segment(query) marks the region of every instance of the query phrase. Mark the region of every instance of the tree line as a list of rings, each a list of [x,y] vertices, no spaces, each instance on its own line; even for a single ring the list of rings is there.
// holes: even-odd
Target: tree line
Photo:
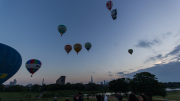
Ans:
[[[45,84],[41,85],[35,84],[30,88],[27,84],[27,86],[17,85],[13,85],[8,87],[4,87],[6,86],[2,84],[1,86],[0,84],[0,92],[24,92],[22,91],[27,92],[35,92],[50,91],[65,90],[72,90],[87,91],[104,91],[105,89],[108,90],[108,88],[109,87],[100,85],[93,83],[89,83],[85,85],[81,83],[72,84],[70,83],[66,83],[65,85],[55,84],[51,84],[47,85]]]
[[[89,83],[85,85],[81,83],[72,84],[70,83],[66,83],[65,85],[53,84],[45,85],[47,84],[40,85],[36,84],[31,87],[31,89],[27,86],[16,85],[8,87],[3,86],[5,85],[0,85],[0,92],[30,92],[28,91],[35,92],[50,91],[65,90],[69,90],[88,91],[100,91],[105,92],[110,91],[108,92],[113,92],[117,93],[117,92],[126,94],[127,96],[129,91],[130,92],[136,94],[136,95],[141,94],[144,92],[152,99],[153,96],[161,96],[165,97],[167,94],[166,89],[167,85],[173,87],[171,86],[175,83],[167,83],[158,82],[157,78],[152,74],[148,72],[143,72],[135,74],[132,79],[128,78],[120,78],[113,80],[109,82],[109,85],[100,85],[93,83]]]
[[[180,88],[180,82],[166,82],[164,83],[163,84],[168,88]]]
[[[162,82],[158,82],[157,78],[152,74],[148,72],[140,72],[142,73],[137,73],[137,74],[133,76],[133,79],[127,78],[119,78],[115,80],[110,81],[109,86],[109,88],[111,91],[123,93],[127,95],[128,92],[130,92],[134,94],[139,95],[143,93],[146,93],[148,97],[152,100],[152,97],[155,96],[161,96],[165,97],[167,94],[166,87]]]

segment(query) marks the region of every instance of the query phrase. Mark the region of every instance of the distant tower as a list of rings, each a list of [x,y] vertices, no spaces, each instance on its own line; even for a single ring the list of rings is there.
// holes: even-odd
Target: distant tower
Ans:
[[[91,75],[91,83],[93,83],[93,79]]]
[[[104,83],[105,85],[105,81],[104,79]]]
[[[14,79],[13,85],[16,85],[17,81],[18,80]]]

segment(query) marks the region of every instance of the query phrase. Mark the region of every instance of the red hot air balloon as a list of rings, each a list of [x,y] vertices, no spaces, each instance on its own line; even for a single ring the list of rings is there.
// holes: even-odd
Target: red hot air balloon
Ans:
[[[71,45],[67,45],[64,47],[67,53],[68,56],[68,53],[72,50],[72,46]]]
[[[107,9],[111,11],[113,5],[112,1],[108,1],[106,4]]]

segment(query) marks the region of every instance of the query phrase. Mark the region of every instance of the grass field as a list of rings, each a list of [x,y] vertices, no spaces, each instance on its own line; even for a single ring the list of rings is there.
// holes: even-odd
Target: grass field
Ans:
[[[180,101],[180,91],[175,91],[177,92],[171,92],[167,93],[168,95],[166,97],[156,96],[153,98],[166,99],[177,101]]]
[[[39,95],[41,93],[36,93],[32,92],[26,93],[24,94],[20,92],[0,92],[0,97],[2,100],[0,101],[22,101],[20,100],[25,101],[53,101],[55,96],[53,97],[51,97],[47,99],[45,98],[35,99],[35,96]],[[180,92],[171,92],[167,94],[169,95],[164,98],[164,97],[157,96],[153,97],[153,101],[163,101],[165,99],[169,99],[171,101],[180,101]],[[73,101],[73,98],[71,97],[61,97],[59,100],[59,98],[56,100],[61,101],[65,101],[66,98],[68,98],[71,100],[69,101]],[[84,101],[98,101],[94,98],[89,98],[89,100],[86,99],[86,96],[84,96]],[[117,101],[112,95],[109,99],[109,101]],[[27,94],[28,95],[31,95],[31,99],[26,99]],[[123,101],[127,101],[128,97],[123,97]],[[53,92],[48,92],[51,93]]]

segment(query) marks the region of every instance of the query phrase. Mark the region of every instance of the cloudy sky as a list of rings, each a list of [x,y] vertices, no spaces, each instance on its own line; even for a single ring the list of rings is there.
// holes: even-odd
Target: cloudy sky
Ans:
[[[102,0],[43,0],[15,0],[0,0],[0,43],[2,43],[10,46],[17,50],[22,55],[22,64],[20,70],[10,79],[3,84],[9,84],[10,81],[17,79],[17,84],[25,85],[30,83],[35,84],[41,84],[43,77],[46,84],[55,83],[60,76],[65,75],[66,77],[66,82],[75,83],[81,82],[88,83],[91,79],[91,74],[95,83],[99,83],[104,80],[108,81],[122,77],[127,77],[132,78],[134,74],[145,71],[156,75],[159,81],[166,82],[177,82],[180,75],[180,21],[180,0],[152,0],[148,1],[136,0],[131,1],[129,0],[113,0],[113,5],[112,9],[117,9],[117,20],[112,20],[111,13],[106,7],[106,1]],[[41,68],[30,78],[31,74],[26,70],[25,63],[30,59],[39,59],[42,63]],[[72,46],[77,43],[81,43],[83,47],[81,51],[77,54],[74,49],[67,55],[64,46],[68,44]],[[61,37],[57,29],[58,25],[62,24],[67,27],[67,32]],[[93,45],[88,53],[84,46],[85,42],[89,42]],[[128,49],[133,49],[134,51],[132,55],[128,54]]]

